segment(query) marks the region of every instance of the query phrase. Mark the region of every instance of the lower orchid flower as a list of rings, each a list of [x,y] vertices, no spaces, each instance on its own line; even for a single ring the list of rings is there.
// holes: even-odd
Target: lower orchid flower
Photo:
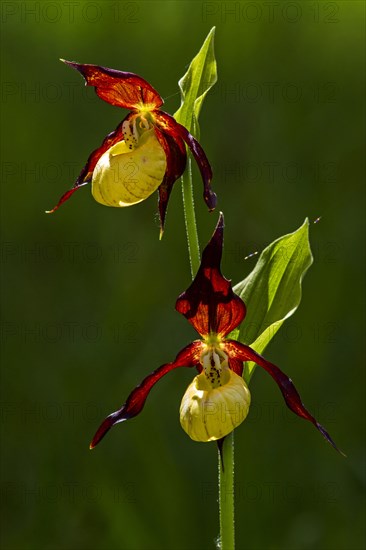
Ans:
[[[202,338],[193,342],[179,352],[175,360],[162,366],[150,374],[131,393],[122,407],[104,420],[92,440],[90,447],[95,447],[110,429],[114,425],[132,418],[140,413],[153,386],[167,373],[179,367],[196,367],[199,373],[190,384],[183,397],[180,408],[180,421],[183,428],[193,440],[205,442],[222,439],[242,423],[248,414],[250,403],[250,392],[243,378],[243,362],[252,361],[267,371],[277,384],[288,407],[297,415],[311,422],[334,448],[339,450],[325,429],[310,413],[305,407],[291,379],[276,366],[268,361],[248,346],[227,337],[245,318],[246,308],[242,299],[233,292],[231,282],[221,275],[220,267],[222,254],[224,221],[221,214],[213,236],[203,252],[201,264],[196,276],[190,287],[180,295],[176,303],[176,310],[185,316]]]
[[[216,196],[211,187],[212,171],[208,160],[201,146],[185,127],[180,124],[169,114],[159,109],[164,101],[152,86],[138,75],[89,64],[83,64],[62,60],[66,64],[80,72],[86,80],[86,85],[94,86],[97,96],[112,105],[125,108],[131,111],[119,125],[104,140],[101,146],[91,153],[85,166],[71,189],[63,194],[56,206],[49,213],[55,212],[76,190],[91,181],[93,198],[98,202],[106,206],[123,207],[134,205],[148,198],[154,191],[159,190],[159,208],[161,231],[163,232],[167,205],[174,182],[184,173],[187,158],[186,143],[191,151],[199,167],[204,185],[204,199],[210,211],[216,207]]]

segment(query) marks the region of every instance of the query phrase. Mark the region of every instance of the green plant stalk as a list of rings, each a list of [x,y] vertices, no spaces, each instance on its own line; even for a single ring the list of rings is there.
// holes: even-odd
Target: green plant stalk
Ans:
[[[220,550],[234,550],[235,546],[235,535],[234,514],[235,510],[234,495],[234,432],[231,432],[224,440],[222,451],[222,461],[219,451],[218,454],[219,495],[220,527],[220,537],[219,546]]]
[[[193,191],[191,158],[188,156],[186,170],[185,170],[181,179],[182,181],[182,187],[184,211],[185,223],[188,244],[188,248],[192,278],[193,280],[200,266],[200,253],[197,228],[194,204]]]
[[[219,493],[220,540],[219,546],[220,550],[234,550],[235,544],[234,515],[234,435],[232,431],[225,439],[222,450],[223,468],[220,453],[218,459]],[[200,265],[200,253],[196,220],[193,194],[192,175],[191,158],[188,156],[187,166],[182,178],[182,187],[185,222],[192,279],[194,279]]]

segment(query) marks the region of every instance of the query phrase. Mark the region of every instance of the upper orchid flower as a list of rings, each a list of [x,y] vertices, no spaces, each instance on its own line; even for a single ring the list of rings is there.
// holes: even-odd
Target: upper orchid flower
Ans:
[[[96,93],[99,97],[112,105],[125,108],[131,111],[119,125],[104,140],[101,146],[91,153],[86,164],[72,188],[63,195],[56,206],[49,213],[53,212],[78,189],[91,181],[93,196],[97,202],[108,206],[123,207],[137,204],[151,195],[155,190],[159,189],[159,208],[161,231],[163,231],[167,205],[173,184],[184,173],[187,155],[185,143],[188,145],[199,167],[204,185],[204,199],[209,209],[213,210],[216,205],[216,196],[211,187],[212,171],[207,158],[201,146],[185,127],[176,122],[172,116],[159,109],[164,101],[151,85],[140,77],[134,74],[89,64],[83,64],[62,60],[66,64],[80,72],[86,80],[86,85],[94,86]]]
[[[179,352],[174,362],[163,365],[145,378],[141,384],[134,389],[123,406],[104,420],[91,442],[91,448],[95,447],[113,425],[131,418],[140,413],[150,391],[157,381],[170,371],[179,367],[196,367],[199,373],[189,386],[182,400],[180,411],[180,419],[182,427],[193,440],[205,442],[215,440],[221,440],[242,422],[248,414],[250,399],[249,389],[242,377],[244,361],[253,361],[267,371],[277,383],[288,407],[296,414],[313,423],[329,443],[338,450],[330,436],[305,407],[291,379],[276,366],[265,359],[248,346],[231,339],[226,336],[243,321],[246,311],[244,302],[232,290],[231,282],[222,276],[220,269],[223,241],[223,218],[221,214],[213,236],[203,252],[200,268],[190,287],[180,295],[176,303],[176,310],[184,315],[197,331],[202,339],[193,342]]]

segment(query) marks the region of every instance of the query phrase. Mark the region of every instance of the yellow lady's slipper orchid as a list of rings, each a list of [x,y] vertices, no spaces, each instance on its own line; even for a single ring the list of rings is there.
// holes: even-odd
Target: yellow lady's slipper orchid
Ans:
[[[248,346],[234,340],[228,339],[227,335],[243,321],[246,311],[244,302],[233,291],[230,281],[223,277],[220,270],[222,251],[224,222],[221,214],[214,234],[203,252],[201,264],[196,276],[190,287],[180,295],[176,303],[176,310],[184,315],[197,331],[203,339],[193,342],[179,352],[174,362],[163,365],[145,378],[140,385],[135,388],[121,408],[107,417],[97,431],[91,443],[91,448],[95,447],[113,425],[125,421],[139,414],[143,408],[149,392],[159,379],[169,372],[179,367],[195,367],[200,371],[186,391],[180,407],[180,419],[182,427],[193,440],[206,442],[216,440],[220,441],[243,421],[248,413],[250,402],[250,393],[242,377],[244,361],[252,361],[266,370],[276,382],[288,407],[297,415],[311,422],[334,448],[338,450],[330,436],[305,407],[291,379],[276,366],[268,361]]]
[[[146,199],[155,191],[159,191],[159,209],[161,232],[163,232],[167,206],[171,191],[175,182],[184,172],[187,158],[186,143],[191,151],[199,167],[204,185],[204,200],[210,211],[216,207],[216,196],[211,188],[212,170],[203,149],[194,137],[170,115],[159,108],[163,105],[163,99],[150,84],[137,75],[89,64],[83,64],[62,60],[66,64],[80,72],[85,79],[87,85],[95,87],[96,94],[102,99],[112,105],[125,108],[131,111],[115,130],[106,137],[100,147],[91,153],[85,166],[71,189],[63,194],[56,206],[47,213],[55,212],[78,189],[88,183],[92,182],[92,193],[97,202],[107,206],[124,207],[136,204]]]

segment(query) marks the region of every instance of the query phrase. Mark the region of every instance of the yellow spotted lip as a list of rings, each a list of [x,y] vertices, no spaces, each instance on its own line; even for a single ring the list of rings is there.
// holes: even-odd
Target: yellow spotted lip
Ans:
[[[226,436],[244,421],[248,413],[251,399],[249,390],[243,378],[232,371],[227,369],[221,386],[214,389],[204,372],[194,378],[184,394],[180,408],[180,420],[182,428],[194,441],[207,442],[217,440]]]
[[[102,155],[95,168],[92,180],[92,194],[96,201],[104,205],[118,207],[124,207],[136,204],[146,199],[157,189],[163,180],[167,164],[165,153],[155,134],[153,128],[144,132],[139,140],[137,147],[131,150],[124,140],[115,144]]]

